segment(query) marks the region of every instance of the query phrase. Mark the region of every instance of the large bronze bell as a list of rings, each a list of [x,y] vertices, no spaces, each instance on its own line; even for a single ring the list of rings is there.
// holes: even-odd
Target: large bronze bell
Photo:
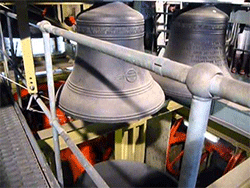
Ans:
[[[73,71],[67,80],[65,85],[62,90],[59,101],[59,107],[69,115],[91,122],[115,123],[122,122],[126,122],[144,117],[157,112],[162,106],[165,100],[163,91],[160,87],[152,78],[149,72],[143,69],[86,47],[79,44],[77,46],[77,54]],[[77,32],[131,48],[138,50],[143,51],[144,19],[142,15],[128,6],[119,2],[105,5],[85,12],[80,15],[77,20]]]
[[[225,36],[228,18],[226,14],[215,7],[211,5],[206,5],[201,7],[190,10],[179,15],[174,21],[171,27],[169,39],[164,56],[172,60],[185,64],[192,66],[198,63],[206,62],[215,64],[220,67],[224,75],[230,77],[229,71],[228,71],[226,58],[225,53]],[[165,94],[170,97],[181,103],[189,105],[190,104],[191,94],[185,85],[175,81],[153,74],[154,79],[161,85],[164,90]]]

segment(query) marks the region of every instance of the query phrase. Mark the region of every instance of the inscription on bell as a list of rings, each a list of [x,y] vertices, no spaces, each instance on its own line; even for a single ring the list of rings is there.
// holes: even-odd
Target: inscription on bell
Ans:
[[[203,29],[202,30],[204,29],[205,30],[223,30],[227,27],[226,26],[225,24],[218,24],[216,25],[212,24],[196,23],[188,23],[176,22],[175,25],[177,27],[185,28],[186,29],[199,30]]]
[[[91,26],[80,26],[78,27],[78,31],[79,33],[83,33],[89,35],[95,34],[96,35],[123,35],[140,34],[144,34],[144,26],[142,25],[138,26],[122,27],[115,27]]]

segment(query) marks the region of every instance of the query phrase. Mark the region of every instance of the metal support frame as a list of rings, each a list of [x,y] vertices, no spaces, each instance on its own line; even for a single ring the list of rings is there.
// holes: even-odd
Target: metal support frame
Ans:
[[[1,47],[1,51],[4,52],[5,52],[5,45],[3,33],[1,19],[0,22],[0,33]],[[3,53],[2,52],[3,56],[3,60],[4,70],[5,76],[9,77],[9,73],[8,62],[6,56],[5,57]]]
[[[212,97],[215,96],[222,97],[231,101],[250,107],[250,100],[249,96],[250,90],[250,84],[243,83],[239,81],[227,78],[223,76],[221,70],[216,66],[212,64],[202,63],[192,67],[178,63],[179,62],[172,61],[166,58],[158,57],[121,46],[89,37],[84,35],[70,32],[53,26],[47,21],[43,21],[38,24],[41,30],[44,32],[52,33],[56,35],[62,36],[67,39],[76,41],[78,43],[127,62],[152,71],[162,76],[165,76],[186,84],[193,95],[190,117],[190,122],[187,135],[187,141],[185,145],[184,154],[179,185],[179,187],[195,187],[198,173],[198,169],[204,140],[204,134],[206,130],[209,115],[211,106]],[[56,127],[58,123],[57,121],[52,124]],[[238,92],[232,92],[232,90],[236,90]],[[61,135],[60,130],[58,130]]]
[[[14,64],[13,65],[14,69],[16,69],[17,68],[16,57],[14,50],[13,38],[12,33],[11,22],[11,18],[7,16],[6,15],[8,29],[8,33],[9,37],[10,45],[11,56]],[[21,92],[21,88],[16,84],[16,89],[18,98],[18,103],[21,109],[22,107]],[[18,75],[15,70],[14,72],[15,78],[16,83],[18,83],[19,83],[19,80]]]
[[[208,186],[207,188],[218,188],[225,187],[223,188],[229,187],[246,188],[250,187],[250,179],[249,175],[250,171],[250,158],[248,158],[248,159],[240,164],[236,167],[220,178],[213,183]]]
[[[130,122],[129,126],[115,131],[115,160],[129,160],[144,163],[145,155],[145,147],[146,135],[147,121],[152,117],[147,117],[135,122]]]
[[[104,188],[109,187],[99,174],[86,158],[81,152],[79,149],[66,132],[61,126],[57,120],[52,121],[51,122],[52,118],[51,114],[49,110],[42,100],[35,94],[34,97],[40,107],[44,112],[49,119],[52,125],[57,131],[71,150],[81,164],[92,179],[92,180],[98,187],[102,187]]]
[[[166,29],[167,21],[167,14],[165,14],[164,9],[165,3],[167,2],[160,0],[156,1],[155,4],[156,14],[160,14],[158,19],[154,21],[156,21],[156,29],[157,43],[157,52],[160,52],[162,48],[165,48],[165,43],[167,32],[166,34],[167,28]]]
[[[182,161],[182,164],[180,176],[180,180],[179,187],[195,187],[196,183],[196,180],[198,176],[200,161],[202,153],[203,145],[210,111],[212,99],[210,98],[206,99],[194,96],[192,100],[190,113],[189,116],[189,126],[187,132],[187,138],[186,138],[184,154]]]
[[[186,0],[183,2],[195,3],[226,3],[230,4],[243,5],[247,6],[250,4],[243,0]],[[49,0],[51,1],[45,0],[24,0],[28,2],[28,3],[45,4],[56,4],[73,3],[81,3],[84,1],[82,0]],[[166,2],[170,2],[175,3],[182,2],[184,1],[182,0],[165,0]],[[5,2],[12,3],[16,1],[17,0],[0,0],[0,2]],[[132,0],[119,0],[125,2],[131,1]],[[107,0],[98,0],[104,2]]]
[[[182,166],[179,187],[194,187],[196,183],[196,178],[198,173],[199,161],[200,156],[204,139],[204,132],[207,126],[208,116],[210,111],[212,96],[218,96],[243,105],[250,107],[250,100],[249,96],[250,90],[250,84],[245,83],[224,77],[218,67],[211,64],[202,64],[192,67],[170,60],[166,58],[158,57],[121,46],[82,35],[82,34],[73,33],[50,25],[49,22],[44,21],[38,24],[40,28],[43,32],[47,32],[44,38],[48,42],[48,37],[47,33],[52,33],[77,42],[81,44],[130,63],[152,71],[162,76],[165,76],[186,84],[193,95],[195,96],[192,101],[190,117],[190,123],[187,135],[187,142],[185,145],[185,152]],[[86,159],[58,122],[56,118],[54,107],[54,92],[53,84],[49,83],[51,112],[47,108],[40,98],[35,94],[34,97],[39,105],[48,117],[54,129],[58,132],[69,147],[76,156],[87,172],[98,187],[108,187],[107,185],[90,163]],[[28,88],[30,93],[36,93],[36,84],[32,52],[30,48],[30,39],[29,37],[27,15],[25,10],[27,3],[16,1],[17,9],[19,17],[19,25],[21,32],[21,38],[23,38],[23,50],[25,69]],[[46,57],[46,63],[52,72],[51,56]],[[48,80],[53,83],[53,74],[48,73]],[[194,140],[196,144],[192,144]],[[47,53],[50,53],[49,49]]]
[[[29,25],[28,19],[27,2],[25,1],[18,1],[18,0],[14,3],[16,3],[17,15],[19,32],[22,46],[23,59],[25,71],[26,74],[25,75],[27,83],[28,92],[31,94],[33,94],[37,93],[37,85],[36,80],[34,63],[32,50],[31,47],[31,43]]]
[[[56,114],[55,95],[54,83],[53,74],[52,59],[50,49],[50,34],[48,33],[43,32],[44,44],[45,59],[46,65],[47,76],[48,90],[49,99],[50,105],[51,117],[50,122],[52,122],[56,120],[57,118]],[[53,138],[55,157],[56,168],[57,178],[59,183],[61,187],[64,187],[63,176],[61,163],[60,154],[60,149],[59,138],[57,130],[53,126]]]

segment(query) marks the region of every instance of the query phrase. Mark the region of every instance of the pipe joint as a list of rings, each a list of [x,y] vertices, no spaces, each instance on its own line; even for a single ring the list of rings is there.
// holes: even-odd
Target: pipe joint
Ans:
[[[213,64],[209,63],[199,63],[192,67],[190,71],[189,71],[186,79],[186,83],[188,88],[193,95],[204,98],[211,98],[213,97],[210,92],[210,87],[212,79],[217,75],[223,75],[222,70],[221,72],[220,68]]]
[[[50,122],[51,126],[55,127],[55,128],[60,136],[62,133],[63,131],[64,133],[64,130],[59,123],[57,119],[54,119]]]
[[[45,26],[51,26],[51,23],[48,21],[44,20],[38,23],[37,24],[39,28],[42,32],[47,32],[45,28]]]

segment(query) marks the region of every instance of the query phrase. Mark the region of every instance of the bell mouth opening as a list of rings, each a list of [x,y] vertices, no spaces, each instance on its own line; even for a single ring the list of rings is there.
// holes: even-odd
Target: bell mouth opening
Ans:
[[[164,94],[162,90],[158,84],[154,81],[152,81],[151,87],[141,93],[127,96],[125,95],[121,97],[118,96],[114,97],[109,97],[92,95],[88,95],[72,92],[67,86],[67,84],[58,92],[57,97],[57,102],[60,109],[70,116],[77,119],[82,119],[83,121],[101,123],[119,123],[128,122],[140,119],[156,113],[163,107],[165,100]],[[156,96],[155,98],[152,96]]]
[[[92,123],[109,123],[113,124],[126,123],[133,121],[136,121],[146,117],[150,115],[152,115],[156,113],[163,107],[165,100],[157,106],[151,109],[146,112],[136,114],[126,115],[114,117],[110,117],[102,116],[103,117],[91,115],[77,114],[73,111],[71,111],[64,107],[60,105],[59,106],[60,109],[66,113],[64,114],[71,116],[76,119],[80,119],[87,122]]]

